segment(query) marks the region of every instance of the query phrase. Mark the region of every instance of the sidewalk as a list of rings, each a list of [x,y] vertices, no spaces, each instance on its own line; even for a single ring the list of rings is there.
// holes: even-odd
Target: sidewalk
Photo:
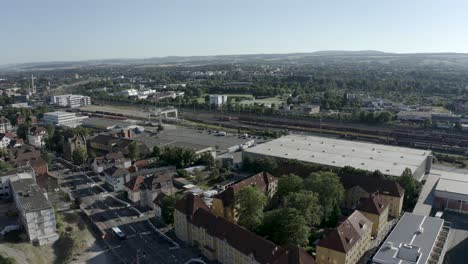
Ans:
[[[439,179],[441,175],[440,171],[434,170],[432,170],[432,171],[428,176],[424,185],[422,189],[416,205],[413,211],[414,214],[423,215],[429,216],[431,212],[432,208],[433,201],[434,199],[433,190]]]

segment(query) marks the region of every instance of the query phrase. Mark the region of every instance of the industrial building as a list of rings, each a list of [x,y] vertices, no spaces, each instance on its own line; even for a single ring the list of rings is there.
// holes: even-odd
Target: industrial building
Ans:
[[[435,208],[440,209],[456,212],[463,213],[468,213],[468,174],[455,173],[451,172],[441,171],[435,171],[432,173],[436,174],[436,173],[441,175],[438,181],[434,191],[434,195],[435,197],[433,205]]]
[[[91,98],[88,96],[68,94],[64,95],[59,95],[51,96],[50,99],[51,104],[63,107],[76,108],[83,106],[90,105],[91,103]]]
[[[269,157],[286,160],[296,160],[304,162],[339,168],[348,166],[369,171],[373,171],[378,170],[385,175],[399,177],[407,167],[412,171],[413,176],[417,179],[430,172],[432,164],[432,154],[430,150],[422,150],[376,144],[314,136],[294,135],[288,135],[245,150],[243,153],[243,158],[249,157],[254,159],[265,157]]]
[[[43,123],[47,124],[51,124],[59,126],[75,127],[78,126],[82,124],[84,120],[88,118],[87,116],[78,116],[74,113],[58,111],[54,112],[52,112],[44,113],[43,119]]]
[[[373,258],[373,263],[380,264],[409,264],[416,263],[420,264],[433,263],[438,263],[440,255],[443,249],[448,233],[448,229],[444,224],[444,220],[436,217],[423,216],[410,213],[405,213],[396,226],[379,249]]]

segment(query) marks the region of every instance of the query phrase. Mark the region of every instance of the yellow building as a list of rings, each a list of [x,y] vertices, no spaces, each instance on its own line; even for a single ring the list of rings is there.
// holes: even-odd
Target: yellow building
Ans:
[[[314,264],[315,260],[302,249],[295,246],[281,247],[249,231],[242,227],[212,213],[200,197],[192,194],[188,194],[176,203],[174,215],[174,226],[177,237],[192,246],[196,246],[208,259],[222,263],[231,264]]]
[[[269,198],[272,198],[276,192],[278,184],[278,179],[270,174],[266,172],[261,172],[229,186],[222,192],[214,196],[212,204],[212,210],[215,215],[223,217],[228,220],[232,222],[236,222],[237,218],[235,206],[235,197],[238,192],[243,188],[249,186],[253,186],[255,187]]]
[[[373,194],[368,198],[362,200],[357,209],[360,212],[366,217],[373,223],[372,234],[373,237],[377,238],[383,235],[385,227],[388,221],[389,208],[389,204],[383,197],[378,194]]]
[[[346,191],[343,206],[348,209],[356,209],[361,199],[369,197],[372,193],[380,193],[378,194],[389,203],[389,216],[394,217],[398,217],[401,213],[403,205],[404,195],[404,189],[394,180],[374,178],[363,175],[344,175],[340,179]]]
[[[347,219],[336,228],[332,230],[322,239],[318,242],[316,249],[316,262],[319,264],[352,264],[357,263],[362,256],[370,247],[372,227],[372,222],[358,211],[354,211]]]

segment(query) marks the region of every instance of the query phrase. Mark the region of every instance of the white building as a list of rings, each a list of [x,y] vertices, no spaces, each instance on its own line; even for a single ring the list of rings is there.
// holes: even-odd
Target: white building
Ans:
[[[67,95],[62,95],[52,96],[51,99],[51,103],[58,106],[73,108],[77,108],[83,106],[90,105],[91,103],[91,99],[89,96],[66,94]]]
[[[332,167],[341,168],[347,166],[372,172],[377,170],[386,175],[398,177],[401,176],[405,169],[409,168],[416,179],[420,179],[424,175],[430,172],[432,164],[432,152],[429,150],[423,150],[377,144],[315,136],[293,135],[288,135],[256,146],[243,151],[243,158],[250,157],[254,159],[258,158],[267,157],[275,158],[281,160],[295,160]]]
[[[123,90],[115,93],[115,95],[126,96],[128,97],[133,96],[138,96],[138,90],[134,89],[126,89],[128,90]]]
[[[0,134],[0,149],[6,149],[9,145],[11,141],[11,139],[4,134]]]
[[[47,130],[43,127],[36,126],[31,128],[30,128],[27,135],[27,143],[38,148],[42,148],[45,144],[45,140],[47,137]]]
[[[43,245],[53,243],[58,240],[59,236],[56,231],[56,224],[54,210],[46,195],[36,183],[34,179],[29,178],[25,179],[10,180],[11,189],[21,224],[23,225],[29,240],[34,244]]]
[[[416,263],[420,264],[435,263],[439,263],[440,257],[444,247],[448,235],[448,231],[444,224],[444,220],[439,218],[419,215],[409,213],[405,213],[372,259],[372,263],[377,264],[391,264],[395,263],[402,264],[412,264]]]
[[[438,171],[434,170],[431,174],[441,175],[434,190],[434,194],[435,198],[433,204],[434,207],[440,210],[445,210],[455,212],[468,214],[468,174],[458,173],[443,171]]]
[[[221,106],[228,102],[227,101],[228,97],[225,95],[210,95],[209,97],[209,101],[210,105]]]
[[[11,169],[7,171],[3,172],[0,173],[0,201],[7,201],[11,199],[12,197],[10,185],[10,180],[31,178],[34,179],[35,175],[34,170],[29,166],[25,166],[27,167],[23,167]]]
[[[86,116],[78,116],[77,117],[75,113],[64,112],[60,111],[55,111],[57,112],[49,112],[44,114],[43,121],[46,124],[51,124],[60,126],[75,127],[81,125],[84,119],[89,118]]]
[[[4,117],[0,117],[0,133],[5,133],[11,130],[12,128],[11,122],[9,121],[10,120]]]

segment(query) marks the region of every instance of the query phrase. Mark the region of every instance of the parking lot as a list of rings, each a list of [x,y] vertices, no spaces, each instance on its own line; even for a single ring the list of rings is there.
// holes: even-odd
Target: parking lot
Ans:
[[[216,148],[218,153],[223,153],[227,152],[229,148],[240,145],[252,140],[256,141],[264,141],[261,139],[250,137],[244,138],[234,133],[228,133],[224,136],[217,135],[216,131],[204,130],[200,130],[179,126],[169,125],[165,125],[165,130],[158,134],[146,133],[139,135],[136,139],[141,142],[145,143],[150,149],[157,145],[162,145],[173,144],[177,146],[177,144],[184,145],[192,145],[196,147],[211,147]]]

